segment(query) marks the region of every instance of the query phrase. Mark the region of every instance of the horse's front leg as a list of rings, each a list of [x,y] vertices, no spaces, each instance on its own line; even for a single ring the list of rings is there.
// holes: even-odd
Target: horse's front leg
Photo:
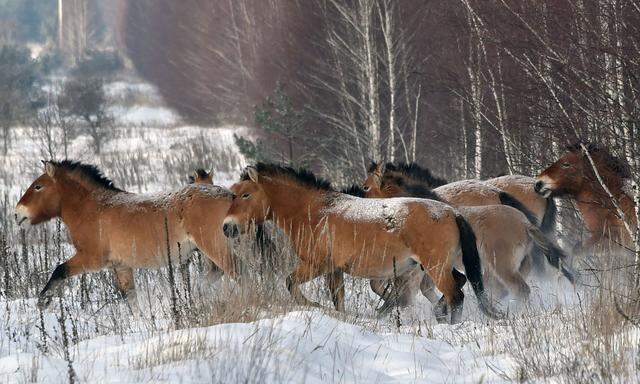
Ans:
[[[345,310],[344,305],[345,290],[344,283],[344,272],[340,269],[336,269],[336,270],[326,275],[327,283],[334,306],[337,311],[342,312]]]
[[[316,307],[321,307],[321,305],[306,298],[302,293],[300,289],[300,285],[313,279],[319,276],[323,273],[317,266],[306,263],[301,260],[296,270],[290,275],[286,279],[287,288],[291,295],[298,304]]]
[[[86,272],[93,271],[103,268],[106,264],[104,259],[93,255],[77,251],[75,255],[64,263],[58,265],[54,270],[50,278],[38,297],[38,307],[41,309],[46,309],[50,304],[53,296],[57,290],[67,278]]]
[[[135,287],[134,277],[132,268],[123,267],[119,267],[114,270],[115,274],[115,279],[116,287],[123,298],[125,298],[132,312],[137,313],[139,310],[139,304],[137,299],[137,295]]]

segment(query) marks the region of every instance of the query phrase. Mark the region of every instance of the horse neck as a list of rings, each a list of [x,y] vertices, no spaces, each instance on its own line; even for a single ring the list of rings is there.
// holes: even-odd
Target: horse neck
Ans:
[[[72,180],[62,180],[60,185],[61,193],[61,205],[60,218],[68,228],[72,235],[78,227],[89,225],[88,220],[96,210],[95,208],[98,204],[96,197],[96,191]]]
[[[593,177],[583,183],[583,188],[577,193],[576,198],[579,201],[588,201],[594,203],[598,203],[606,207],[612,207],[611,199],[604,189],[593,172]],[[609,170],[599,166],[598,171],[599,174],[607,188],[616,199],[620,199],[624,193],[622,189],[623,181],[618,175]],[[591,167],[588,163],[585,165]]]
[[[289,237],[292,241],[296,241],[299,233],[307,228],[314,228],[321,218],[320,211],[324,205],[323,196],[326,192],[320,190],[316,190],[301,186],[287,184],[273,183],[264,183],[263,188],[269,200],[270,208],[270,217]]]
[[[584,219],[587,226],[591,232],[596,233],[603,232],[601,226],[613,220],[617,220],[618,214],[617,210],[610,197],[597,180],[585,182],[581,190],[573,196],[577,202],[577,206]],[[603,179],[609,190],[619,205],[630,218],[635,222],[635,218],[633,212],[633,204],[631,200],[623,191],[621,187],[621,179],[615,178],[602,172]]]

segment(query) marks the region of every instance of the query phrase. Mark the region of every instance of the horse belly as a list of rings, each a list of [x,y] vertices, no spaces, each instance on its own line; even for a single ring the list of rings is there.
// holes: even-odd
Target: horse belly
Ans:
[[[401,275],[415,267],[417,263],[414,255],[406,248],[395,249],[395,248],[389,248],[385,251],[378,249],[369,252],[365,252],[355,255],[348,264],[347,273],[351,274],[355,276],[375,279],[390,278]]]
[[[171,254],[171,262],[177,265],[181,260],[186,259],[193,247],[178,222],[170,217],[168,224],[169,241],[167,241],[167,230],[165,226],[164,215],[148,215],[144,217],[140,215],[130,215],[127,221],[113,221],[105,227],[110,227],[111,231],[108,231],[109,259],[113,265],[125,265],[132,268],[159,268],[168,265],[168,254]]]

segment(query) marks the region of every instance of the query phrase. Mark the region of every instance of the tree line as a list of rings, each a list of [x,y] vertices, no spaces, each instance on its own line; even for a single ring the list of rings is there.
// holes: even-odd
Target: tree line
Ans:
[[[326,170],[345,169],[337,178],[361,176],[369,160],[418,161],[448,175],[459,177],[485,177],[506,173],[531,174],[562,151],[564,145],[580,139],[603,141],[635,165],[638,151],[638,89],[640,2],[636,0],[526,1],[491,0],[425,1],[358,0],[218,1],[185,0],[178,5],[170,1],[120,1],[120,40],[141,74],[158,85],[166,100],[193,121],[231,120],[237,122],[253,121],[255,110],[269,97],[285,92],[295,110],[304,115],[304,127],[298,128],[293,152],[285,140],[273,139],[282,154],[293,153],[293,163],[302,159]],[[263,141],[272,136],[265,129]]]

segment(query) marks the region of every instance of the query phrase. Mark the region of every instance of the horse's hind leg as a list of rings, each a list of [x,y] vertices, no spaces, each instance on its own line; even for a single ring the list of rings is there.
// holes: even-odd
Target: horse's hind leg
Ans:
[[[133,268],[117,268],[114,270],[115,274],[115,280],[116,286],[122,297],[126,299],[131,310],[135,312],[138,308],[137,294],[135,289],[135,285],[133,272]]]
[[[338,269],[333,272],[326,275],[327,281],[333,303],[336,310],[340,312],[344,312],[344,298],[345,294],[344,279],[344,274],[342,270]]]
[[[373,279],[371,280],[370,281],[370,286],[373,292],[377,294],[380,298],[385,298],[389,290],[391,285],[391,281],[387,280]]]
[[[530,292],[530,288],[519,272],[515,271],[509,271],[504,273],[501,273],[500,278],[502,281],[515,296],[524,301],[529,299]]]
[[[66,279],[81,273],[99,270],[105,266],[105,264],[102,258],[92,257],[84,253],[77,252],[74,256],[65,262],[56,267],[47,283],[39,295],[38,300],[38,307],[41,309],[46,309],[50,304],[55,291],[59,288]]]
[[[422,293],[432,304],[436,304],[441,299],[436,290],[435,284],[431,278],[425,273],[422,280],[420,284],[420,289]]]
[[[423,293],[431,302],[434,306],[433,311],[438,322],[446,322],[446,318],[448,313],[448,310],[446,305],[445,296],[438,297],[437,293],[435,291],[435,285],[432,279],[426,274],[421,284],[421,289]],[[452,270],[452,275],[460,291],[467,282],[466,276],[455,269]],[[433,300],[425,294],[425,289],[431,296]]]
[[[430,270],[430,274],[437,288],[443,293],[443,297],[439,301],[434,310],[438,322],[445,322],[447,313],[446,308],[442,306],[446,303],[451,310],[451,317],[450,321],[452,324],[460,322],[462,314],[464,298],[464,294],[454,273],[460,273],[451,268],[444,269],[439,267],[437,272],[433,273],[433,269]]]

